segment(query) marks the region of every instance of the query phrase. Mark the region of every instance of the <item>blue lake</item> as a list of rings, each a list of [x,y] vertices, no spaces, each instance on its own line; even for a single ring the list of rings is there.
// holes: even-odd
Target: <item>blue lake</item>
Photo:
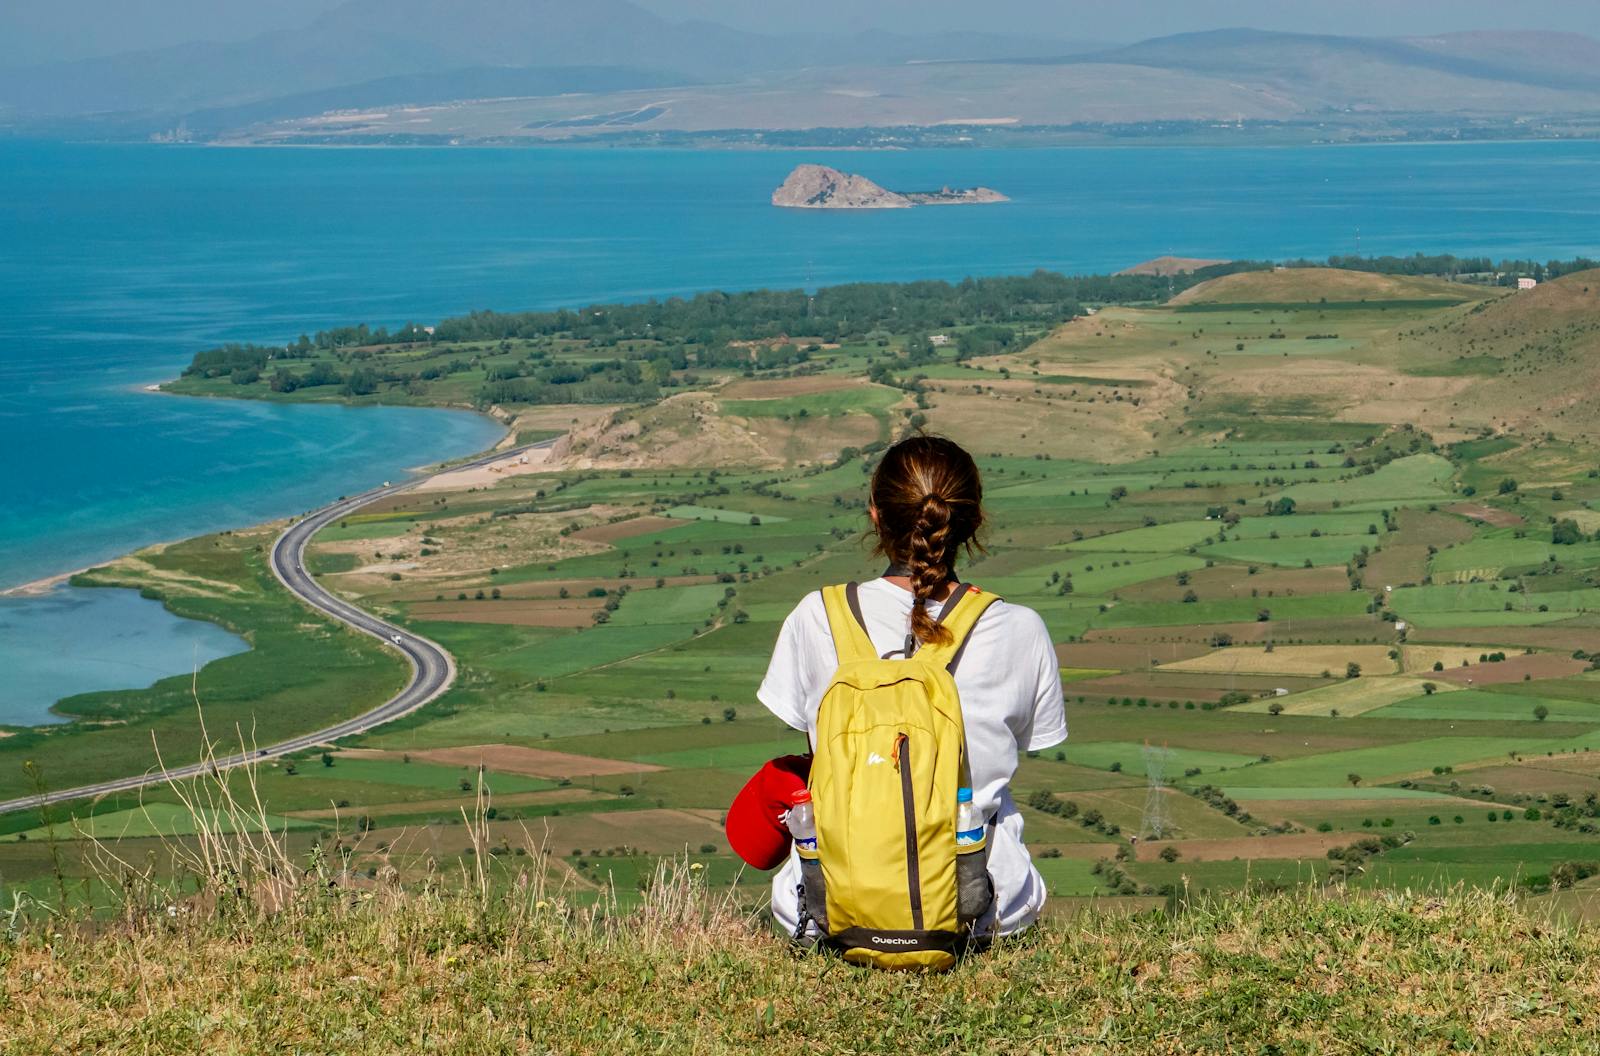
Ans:
[[[0,722],[29,723],[48,721],[48,707],[60,698],[90,691],[146,686],[172,674],[197,669],[210,661],[248,649],[245,640],[211,623],[175,618],[158,603],[129,590],[74,589],[56,591],[42,597],[0,598],[0,667],[7,673],[0,694]]]
[[[1257,258],[1417,251],[1550,258],[1594,253],[1600,201],[1600,143],[1544,143],[1258,149],[1106,148],[889,152],[711,152],[592,149],[488,150],[271,150],[41,144],[0,141],[0,517],[0,587],[71,569],[145,544],[299,511],[425,463],[483,448],[499,435],[491,422],[466,412],[265,405],[152,396],[139,388],[177,373],[195,351],[226,340],[281,341],[333,323],[426,321],[479,307],[532,308],[733,288],[1025,272],[1113,270],[1159,254]],[[766,203],[772,188],[802,159],[859,171],[894,189],[985,183],[1013,196],[1007,205],[852,213],[776,210]],[[186,670],[191,657],[169,654],[167,670]],[[10,620],[29,620],[26,600],[8,610]]]

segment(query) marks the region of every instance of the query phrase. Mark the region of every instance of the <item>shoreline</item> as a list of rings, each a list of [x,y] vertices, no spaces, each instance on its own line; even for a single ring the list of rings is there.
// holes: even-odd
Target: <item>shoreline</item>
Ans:
[[[96,567],[91,565],[37,579],[0,590],[0,599],[13,598],[40,597],[47,595],[60,586],[66,584],[73,578]]]
[[[79,567],[47,574],[24,582],[0,587],[0,599],[33,598],[46,596],[78,575],[125,558],[151,546],[170,546],[198,536],[186,536],[175,539],[160,539],[136,545]],[[445,460],[407,468],[402,471],[418,481],[448,471],[458,464],[503,450],[514,443],[516,432],[510,424],[494,414],[471,408],[430,405],[417,408],[461,411],[478,415],[505,429],[503,435],[486,447]],[[164,390],[163,386],[176,379],[169,378],[153,382],[136,382],[127,387],[127,391],[172,397],[205,399],[253,399],[248,396],[196,396]],[[212,531],[237,531],[268,525],[281,520],[300,516],[300,511],[270,517],[245,524],[231,524],[220,526]],[[352,408],[363,406],[342,401],[333,401]],[[387,407],[412,405],[374,404]]]
[[[318,507],[309,513],[272,518],[252,524],[250,528],[272,528],[276,535],[270,551],[270,565],[279,583],[300,601],[341,623],[383,639],[391,636],[373,630],[309,598],[278,570],[278,547],[300,525],[310,525],[309,531],[313,534],[332,522],[327,516],[318,521],[319,515],[331,515],[332,509],[349,506],[354,501],[357,508],[373,502],[392,491],[425,488],[434,480],[445,480],[459,485],[462,478],[481,471],[485,474],[531,472],[543,468],[545,458],[529,458],[533,453],[548,455],[550,440],[537,442],[542,445],[519,451],[515,445],[516,432],[508,425],[505,434],[491,446],[465,458],[466,465],[458,458],[407,471],[413,479],[397,485],[384,482],[380,489],[361,493],[352,501],[342,495],[329,506]],[[174,610],[171,596],[158,593],[143,595],[159,601],[166,612],[180,620],[193,620],[219,627],[245,642],[244,653],[256,649],[259,643],[236,628],[228,626],[220,616],[209,613],[181,613]],[[19,586],[0,591],[0,596],[34,597],[43,596],[79,574],[103,566],[95,565],[73,571],[40,578]],[[54,700],[47,709],[48,715],[60,721],[49,725],[67,729],[79,729],[86,716],[62,710],[61,705],[77,693],[70,693]],[[454,662],[448,653],[441,653],[448,675],[447,682],[432,695],[442,693],[454,676]],[[44,723],[0,724],[0,737],[12,736],[6,725],[16,729],[31,729]],[[195,668],[196,675],[211,663],[238,654],[236,652],[214,657]],[[124,583],[107,583],[105,588],[140,590],[135,585]],[[403,692],[369,715],[392,706],[403,697]],[[137,554],[149,547],[141,547],[108,562],[112,563],[132,554]],[[116,687],[114,691],[138,691],[138,685]],[[149,544],[154,547],[164,547],[176,544],[168,542]],[[402,640],[397,632],[392,637],[397,646]],[[407,694],[418,684],[415,680],[407,688]],[[414,674],[423,670],[413,661]],[[191,536],[179,541],[201,537],[207,533]],[[311,535],[298,545],[303,549]],[[472,466],[471,462],[483,462],[483,466]],[[396,627],[390,626],[384,630],[397,631]],[[408,650],[395,649],[411,655]]]
[[[185,144],[153,143],[143,139],[126,141],[60,140],[78,145],[138,146],[234,150],[332,150],[336,151],[431,150],[513,151],[562,149],[604,151],[685,151],[778,153],[855,152],[903,152],[974,149],[972,144],[956,141],[909,145],[892,143],[816,144],[800,145],[711,140],[686,143],[529,137],[513,141],[500,140],[422,143],[318,142],[236,139],[199,141]],[[1274,147],[1456,146],[1564,143],[1600,143],[1600,134],[1470,138],[1448,137],[1414,139],[1399,135],[1384,138],[1339,140],[1262,138],[1258,140],[1216,139],[1192,140],[1180,136],[1139,138],[1085,132],[1070,141],[988,143],[975,149],[1005,151],[1094,148],[1251,149]],[[886,132],[897,126],[861,126],[859,130]],[[973,128],[1016,129],[1016,125],[982,124]],[[915,126],[926,129],[955,129],[960,125]],[[671,130],[693,135],[689,130]]]

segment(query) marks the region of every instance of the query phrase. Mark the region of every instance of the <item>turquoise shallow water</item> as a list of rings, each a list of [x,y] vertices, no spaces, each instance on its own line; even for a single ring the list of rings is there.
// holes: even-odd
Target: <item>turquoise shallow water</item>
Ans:
[[[473,415],[436,411],[276,406],[149,396],[139,386],[175,374],[196,350],[225,340],[279,341],[332,323],[425,321],[479,307],[540,307],[728,288],[1012,272],[1111,270],[1160,254],[1258,257],[1424,251],[1559,258],[1596,251],[1593,220],[1600,206],[1600,144],[1572,143],[1213,150],[1178,148],[884,152],[714,152],[605,150],[263,150],[0,143],[0,587],[60,572],[146,544],[304,509],[423,463],[481,448],[495,437],[493,425]],[[903,189],[984,183],[1014,197],[1007,205],[849,214],[771,209],[767,195],[800,160],[825,161]],[[31,638],[0,627],[0,664],[15,664]]]

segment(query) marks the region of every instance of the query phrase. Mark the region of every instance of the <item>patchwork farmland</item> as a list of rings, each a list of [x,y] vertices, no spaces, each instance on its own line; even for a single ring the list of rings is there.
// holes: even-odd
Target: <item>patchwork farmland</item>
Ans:
[[[780,621],[803,594],[825,583],[877,574],[864,543],[864,483],[875,452],[908,424],[952,435],[979,457],[992,529],[966,576],[1041,614],[1059,647],[1071,737],[1062,747],[1021,759],[1015,786],[1033,852],[1061,906],[1083,897],[1157,897],[1176,890],[1319,882],[1406,886],[1514,884],[1543,893],[1559,865],[1600,859],[1600,479],[1589,407],[1556,418],[1510,396],[1487,412],[1482,390],[1501,383],[1493,352],[1475,344],[1470,378],[1444,369],[1465,354],[1439,337],[1510,311],[1496,292],[1441,282],[1376,285],[1340,274],[1319,304],[1315,275],[1222,278],[1169,306],[1113,306],[980,356],[941,350],[911,363],[906,333],[818,348],[800,366],[701,373],[692,392],[562,422],[565,408],[541,407],[523,426],[571,430],[550,463],[459,488],[410,492],[327,529],[312,554],[323,583],[449,648],[462,672],[453,691],[416,715],[337,748],[260,767],[255,780],[264,808],[292,837],[339,846],[357,869],[409,868],[475,853],[462,820],[487,796],[489,839],[505,855],[531,840],[553,851],[562,882],[589,894],[634,891],[659,855],[687,855],[756,902],[767,879],[740,868],[720,831],[721,812],[763,760],[806,748],[753,699]],[[175,825],[170,793],[154,791],[150,818],[124,796],[76,808],[85,825],[138,851]],[[0,862],[30,883],[44,874],[43,827],[36,817],[0,819]],[[177,546],[95,572],[102,582],[180,584],[197,551]],[[263,533],[203,540],[211,580],[250,582]],[[1150,832],[1146,762],[1163,760],[1162,831]]]

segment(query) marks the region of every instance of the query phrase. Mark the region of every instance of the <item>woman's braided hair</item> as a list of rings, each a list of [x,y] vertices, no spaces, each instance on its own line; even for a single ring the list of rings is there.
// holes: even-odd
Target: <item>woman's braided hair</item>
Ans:
[[[907,570],[915,598],[910,629],[919,643],[947,644],[950,632],[937,624],[926,603],[954,578],[954,564],[960,548],[981,548],[975,539],[984,522],[981,481],[974,459],[949,438],[917,434],[898,442],[887,451],[873,475],[869,498],[877,514],[875,551]]]

